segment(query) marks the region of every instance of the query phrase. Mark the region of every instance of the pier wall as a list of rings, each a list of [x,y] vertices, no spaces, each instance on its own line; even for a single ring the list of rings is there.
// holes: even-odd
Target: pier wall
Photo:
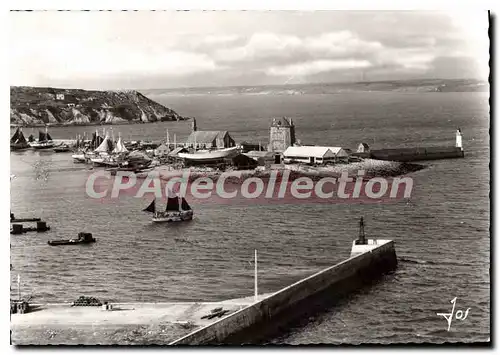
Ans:
[[[284,288],[272,295],[191,333],[171,343],[170,345],[240,344],[245,343],[252,343],[264,339],[266,335],[277,332],[289,322],[301,318],[310,311],[319,310],[326,300],[332,301],[356,289],[372,282],[383,274],[396,268],[397,260],[393,241],[378,241],[377,245],[367,252],[357,255]]]
[[[441,159],[464,158],[464,152],[461,148],[455,147],[416,147],[414,148],[386,149],[372,150],[370,152],[370,157],[374,159],[390,161],[407,162],[413,161],[434,160]]]

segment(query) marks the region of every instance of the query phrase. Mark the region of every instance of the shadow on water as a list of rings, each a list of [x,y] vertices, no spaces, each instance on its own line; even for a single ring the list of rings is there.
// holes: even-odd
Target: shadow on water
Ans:
[[[362,278],[355,277],[344,280],[314,295],[307,298],[280,312],[280,314],[272,317],[272,321],[267,321],[261,322],[242,332],[232,336],[224,342],[224,344],[239,345],[261,345],[281,343],[285,339],[296,331],[299,331],[309,324],[334,311],[341,312],[343,308],[357,297],[368,292],[382,282],[389,282],[394,281],[394,270],[374,277],[373,273],[365,274]]]

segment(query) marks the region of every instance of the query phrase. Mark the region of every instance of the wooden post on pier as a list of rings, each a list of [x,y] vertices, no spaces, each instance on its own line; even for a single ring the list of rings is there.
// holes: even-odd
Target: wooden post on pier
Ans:
[[[259,301],[258,300],[258,276],[257,257],[257,249],[255,249],[255,253],[254,268],[254,294],[255,302]]]

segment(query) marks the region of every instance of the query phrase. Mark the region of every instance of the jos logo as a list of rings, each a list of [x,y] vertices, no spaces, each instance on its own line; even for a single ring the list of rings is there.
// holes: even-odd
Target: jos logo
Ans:
[[[455,309],[457,297],[455,297],[449,302],[453,305],[450,313],[437,313],[438,316],[443,316],[446,320],[448,323],[448,327],[447,331],[450,331],[451,325],[453,318],[454,314],[455,315],[455,319],[463,321],[467,318],[470,308],[466,309],[465,313],[461,310],[457,310],[455,313]]]

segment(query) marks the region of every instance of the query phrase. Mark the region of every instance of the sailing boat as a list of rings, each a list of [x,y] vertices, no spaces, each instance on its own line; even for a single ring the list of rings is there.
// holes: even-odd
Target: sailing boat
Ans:
[[[148,207],[142,210],[146,212],[153,213],[152,221],[156,223],[171,222],[179,222],[192,220],[193,216],[193,211],[189,205],[184,197],[174,196],[176,197],[168,197],[166,206],[165,211],[157,211],[156,206],[156,199],[154,199]]]
[[[99,146],[95,149],[94,153],[98,154],[97,156],[90,158],[94,166],[98,166],[115,167],[119,165],[118,162],[111,154],[115,148],[115,144],[112,138],[111,139],[107,133],[105,137]]]
[[[24,136],[21,129],[18,127],[16,131],[10,141],[10,146],[11,150],[20,150],[24,149],[29,148],[30,145],[29,145]]]
[[[50,149],[54,147],[54,143],[52,140],[52,138],[48,132],[48,130],[46,126],[45,131],[46,132],[39,131],[39,138],[37,142],[34,142],[30,143],[31,147],[35,149]]]

